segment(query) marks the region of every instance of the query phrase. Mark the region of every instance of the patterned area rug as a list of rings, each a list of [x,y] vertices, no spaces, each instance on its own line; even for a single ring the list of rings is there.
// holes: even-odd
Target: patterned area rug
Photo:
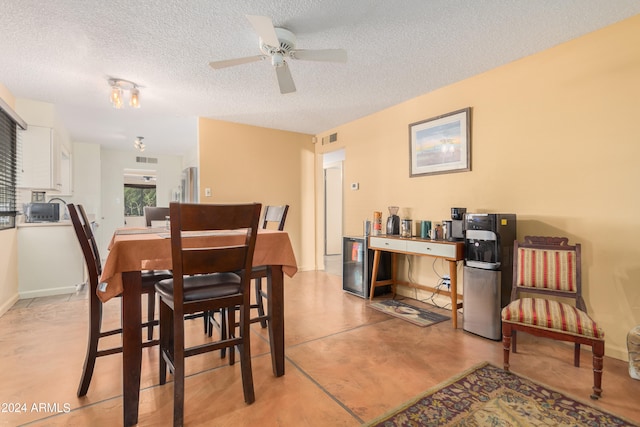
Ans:
[[[395,300],[383,300],[370,303],[370,307],[389,315],[397,317],[422,327],[427,326],[450,319],[450,317],[436,313]]]
[[[577,401],[561,393],[491,365],[485,362],[437,386],[423,394],[365,425],[390,427],[403,426],[568,426],[638,426],[633,423],[582,402]]]

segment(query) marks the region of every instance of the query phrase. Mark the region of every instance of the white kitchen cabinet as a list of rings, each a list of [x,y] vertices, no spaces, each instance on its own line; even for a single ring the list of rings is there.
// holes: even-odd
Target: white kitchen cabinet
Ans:
[[[18,168],[18,188],[61,191],[62,186],[60,179],[60,168],[61,158],[60,149],[54,129],[47,127],[29,125],[27,130],[22,132],[21,137],[22,156],[21,163]]]
[[[85,267],[83,255],[73,228],[70,221],[54,223],[24,223],[18,225],[18,291],[21,299],[69,293],[74,293],[79,285],[83,284],[85,280]]]
[[[60,163],[59,164],[59,178],[60,186],[58,195],[63,196],[70,196],[73,194],[72,167],[72,155],[66,147],[62,146],[59,152]]]

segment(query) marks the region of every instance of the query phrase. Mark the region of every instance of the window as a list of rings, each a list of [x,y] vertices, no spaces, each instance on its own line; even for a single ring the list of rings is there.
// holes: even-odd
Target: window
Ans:
[[[0,230],[14,228],[15,226],[16,209],[17,151],[17,128],[16,123],[8,113],[2,108],[0,108]]]
[[[144,216],[144,206],[156,207],[156,185],[138,184],[124,184],[124,202],[125,216]]]

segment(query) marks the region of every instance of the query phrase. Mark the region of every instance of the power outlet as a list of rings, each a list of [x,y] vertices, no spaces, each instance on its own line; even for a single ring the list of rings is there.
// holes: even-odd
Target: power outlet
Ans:
[[[449,290],[451,284],[451,280],[449,275],[445,275],[442,277],[442,281],[443,285],[446,285]]]

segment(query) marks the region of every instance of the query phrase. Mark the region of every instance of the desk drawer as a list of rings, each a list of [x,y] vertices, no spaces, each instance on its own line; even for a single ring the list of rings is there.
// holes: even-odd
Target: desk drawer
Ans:
[[[448,258],[456,259],[456,245],[443,243],[439,243],[418,241],[406,241],[406,248],[407,252],[415,253]]]
[[[369,246],[374,249],[377,248],[384,250],[391,251],[398,251],[405,252],[407,247],[407,241],[398,239],[377,237],[370,237]]]

